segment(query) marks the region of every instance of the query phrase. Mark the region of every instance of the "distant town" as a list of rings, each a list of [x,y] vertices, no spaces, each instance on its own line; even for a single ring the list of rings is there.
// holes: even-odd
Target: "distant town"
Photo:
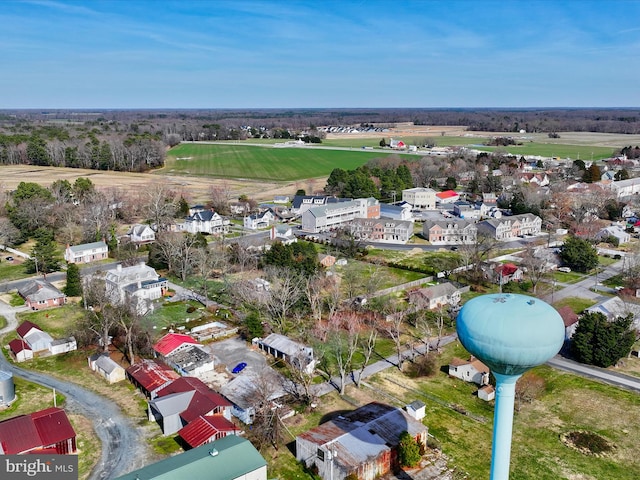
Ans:
[[[454,480],[488,478],[496,380],[490,368],[463,348],[456,332],[456,316],[467,302],[482,295],[526,295],[553,306],[564,323],[564,343],[558,355],[520,377],[516,386],[511,473],[519,478],[632,478],[640,467],[633,427],[640,422],[640,116],[625,109],[430,110],[412,109],[203,110],[3,110],[0,118],[0,455],[49,454],[78,455],[80,479],[198,478],[216,471],[221,479]]]

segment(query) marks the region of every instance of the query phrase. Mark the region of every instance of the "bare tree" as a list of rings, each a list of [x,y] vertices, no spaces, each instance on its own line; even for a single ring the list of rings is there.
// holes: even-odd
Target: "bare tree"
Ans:
[[[326,341],[321,344],[324,355],[325,372],[332,378],[334,370],[339,377],[339,385],[338,387],[340,395],[344,395],[348,375],[352,369],[353,356],[357,350],[358,345],[359,333],[358,326],[354,325],[349,325],[349,322],[335,316],[326,323],[322,328],[326,329]]]
[[[177,211],[177,205],[175,200],[176,194],[164,184],[154,184],[144,191],[143,205],[144,213],[151,223],[152,228],[156,231],[161,231],[166,230],[168,226],[173,220]]]
[[[156,244],[160,251],[170,270],[184,281],[193,270],[197,263],[197,252],[201,248],[201,244],[196,235],[173,232],[159,232],[156,238]]]
[[[323,299],[325,306],[327,310],[327,317],[331,318],[334,316],[342,301],[342,293],[340,283],[335,275],[329,279],[325,295]]]
[[[76,336],[79,338],[85,338],[88,344],[94,343],[96,336],[104,352],[108,352],[111,333],[119,321],[109,310],[111,307],[111,299],[107,293],[105,284],[104,273],[99,273],[89,276],[83,278],[83,298],[85,309],[85,316],[84,320],[79,327]],[[89,338],[86,337],[89,332]]]
[[[546,277],[548,273],[547,266],[549,262],[549,257],[548,250],[543,248],[537,248],[529,243],[524,252],[523,261],[523,265],[526,269],[527,274],[532,284],[534,296],[537,292],[537,287],[540,281]]]
[[[268,277],[271,281],[271,285],[268,293],[266,306],[273,323],[274,329],[282,333],[286,333],[289,328],[289,322],[288,317],[291,311],[303,295],[303,291],[304,279],[295,272],[289,269],[277,268],[271,268],[268,273]]]
[[[124,338],[126,355],[131,366],[135,363],[134,344],[135,339],[140,330],[141,316],[133,306],[125,304],[121,304],[111,308],[113,309],[114,318],[117,322],[118,326],[122,331]],[[106,310],[111,310],[108,306]]]
[[[265,367],[263,371],[259,372],[253,376],[251,383],[252,388],[248,389],[244,395],[246,403],[250,405],[254,410],[254,420],[249,435],[259,449],[263,449],[268,446],[272,446],[277,450],[284,439],[285,429],[280,418],[280,412],[282,405],[274,400],[279,397],[279,391],[283,390],[282,379],[271,370]]]
[[[465,270],[465,274],[472,282],[479,282],[482,278],[482,272],[481,267],[483,262],[490,258],[491,254],[496,248],[498,241],[492,236],[486,233],[478,232],[475,241],[471,243],[461,244],[459,247],[459,253],[464,262]]]
[[[2,217],[0,220],[0,245],[7,246],[14,245],[16,241],[20,238],[20,232],[11,222],[8,218]]]
[[[233,198],[230,186],[229,186],[228,182],[224,181],[222,183],[211,186],[209,191],[211,200],[211,206],[217,213],[222,214],[227,214],[229,211],[229,205],[232,198]]]
[[[360,387],[366,365],[368,365],[375,350],[378,333],[377,328],[373,327],[367,330],[362,332],[359,338],[359,351],[362,356],[362,360],[358,374],[354,377],[354,381],[357,387]]]
[[[325,282],[322,274],[318,273],[307,278],[305,282],[305,287],[304,291],[312,313],[313,318],[317,321],[321,320],[322,316],[323,299],[322,298],[323,289]]]
[[[393,341],[395,348],[398,361],[397,365],[398,369],[402,369],[402,339],[404,332],[404,325],[407,313],[407,311],[397,302],[391,302],[387,305],[386,312],[386,321],[383,328],[389,338]]]

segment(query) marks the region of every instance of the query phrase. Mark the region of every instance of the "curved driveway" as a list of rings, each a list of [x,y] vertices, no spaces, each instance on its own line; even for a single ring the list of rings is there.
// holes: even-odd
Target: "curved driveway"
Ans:
[[[53,378],[45,374],[16,367],[7,361],[4,355],[0,355],[0,368],[22,378],[49,388],[53,388],[66,396],[65,410],[72,413],[83,415],[92,421],[96,433],[102,444],[102,452],[100,460],[91,473],[90,480],[111,479],[143,466],[147,457],[146,442],[137,426],[121,413],[119,407],[107,399],[74,384]],[[9,325],[0,331],[0,335],[15,329],[17,325],[15,311],[19,311],[0,301],[0,315],[7,319]]]

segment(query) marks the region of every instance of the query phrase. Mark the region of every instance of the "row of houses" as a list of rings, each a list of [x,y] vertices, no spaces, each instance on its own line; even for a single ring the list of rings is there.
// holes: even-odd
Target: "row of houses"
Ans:
[[[541,218],[529,213],[491,219],[475,223],[468,220],[454,217],[440,220],[426,220],[423,226],[423,236],[431,243],[435,245],[449,245],[472,244],[477,241],[478,232],[499,241],[510,241],[528,235],[537,235],[541,232],[542,222]]]

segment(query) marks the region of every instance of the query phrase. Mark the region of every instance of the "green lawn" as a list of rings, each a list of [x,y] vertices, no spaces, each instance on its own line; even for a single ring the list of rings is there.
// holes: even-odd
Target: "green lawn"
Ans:
[[[522,480],[556,480],[560,478],[609,479],[634,479],[640,466],[633,426],[640,423],[640,398],[637,394],[605,385],[543,366],[534,369],[534,373],[545,380],[545,388],[538,399],[521,407],[515,414],[514,420],[510,478]],[[469,479],[489,478],[493,410],[494,402],[486,403],[474,395],[476,387],[446,375],[446,367],[453,356],[464,358],[469,355],[457,342],[446,347],[437,362],[443,367],[435,376],[417,381],[408,379],[391,368],[370,380],[375,391],[393,391],[393,395],[403,404],[420,398],[427,406],[427,416],[424,421],[435,441],[449,458],[448,466],[465,472]],[[588,456],[566,446],[561,442],[560,435],[575,430],[582,430],[597,433],[615,445],[614,453],[602,457]]]
[[[18,314],[19,322],[27,320],[37,325],[43,330],[50,334],[54,338],[62,338],[72,333],[77,321],[84,316],[85,312],[81,305],[69,303],[61,307],[48,309],[35,312],[23,312]]]
[[[552,275],[553,279],[558,282],[562,283],[569,284],[575,283],[583,279],[584,279],[584,275],[576,272],[564,272],[554,271]]]
[[[191,144],[182,144],[170,150],[167,155],[166,166],[159,173],[184,174],[230,178],[262,179],[276,181],[288,181],[328,176],[334,168],[353,170],[372,159],[391,155],[394,153],[369,152],[358,150],[350,151],[308,147],[309,148],[281,148],[249,145]],[[408,157],[415,160],[415,156]],[[190,159],[176,159],[190,157]]]
[[[0,281],[5,281],[16,280],[28,277],[34,275],[32,274],[26,273],[24,265],[20,262],[7,262],[3,256],[0,262]],[[4,255],[7,252],[0,252]]]
[[[625,282],[624,281],[623,276],[620,274],[614,276],[607,279],[602,282],[604,285],[609,287],[614,288],[618,286],[623,286]]]
[[[587,308],[592,306],[598,303],[591,300],[578,297],[568,297],[553,303],[556,308],[558,308],[565,306],[570,306],[575,313],[580,313]]]
[[[604,256],[599,256],[598,258],[600,267],[601,266],[608,266],[612,264],[620,261],[620,258],[616,259],[612,257]]]
[[[612,147],[606,147],[578,145],[572,145],[532,142],[528,142],[521,145],[513,145],[505,147],[497,147],[475,146],[474,148],[478,150],[490,152],[499,149],[518,156],[538,155],[546,157],[558,157],[561,159],[569,158],[573,160],[579,158],[585,160],[597,160],[611,157],[616,149]]]

